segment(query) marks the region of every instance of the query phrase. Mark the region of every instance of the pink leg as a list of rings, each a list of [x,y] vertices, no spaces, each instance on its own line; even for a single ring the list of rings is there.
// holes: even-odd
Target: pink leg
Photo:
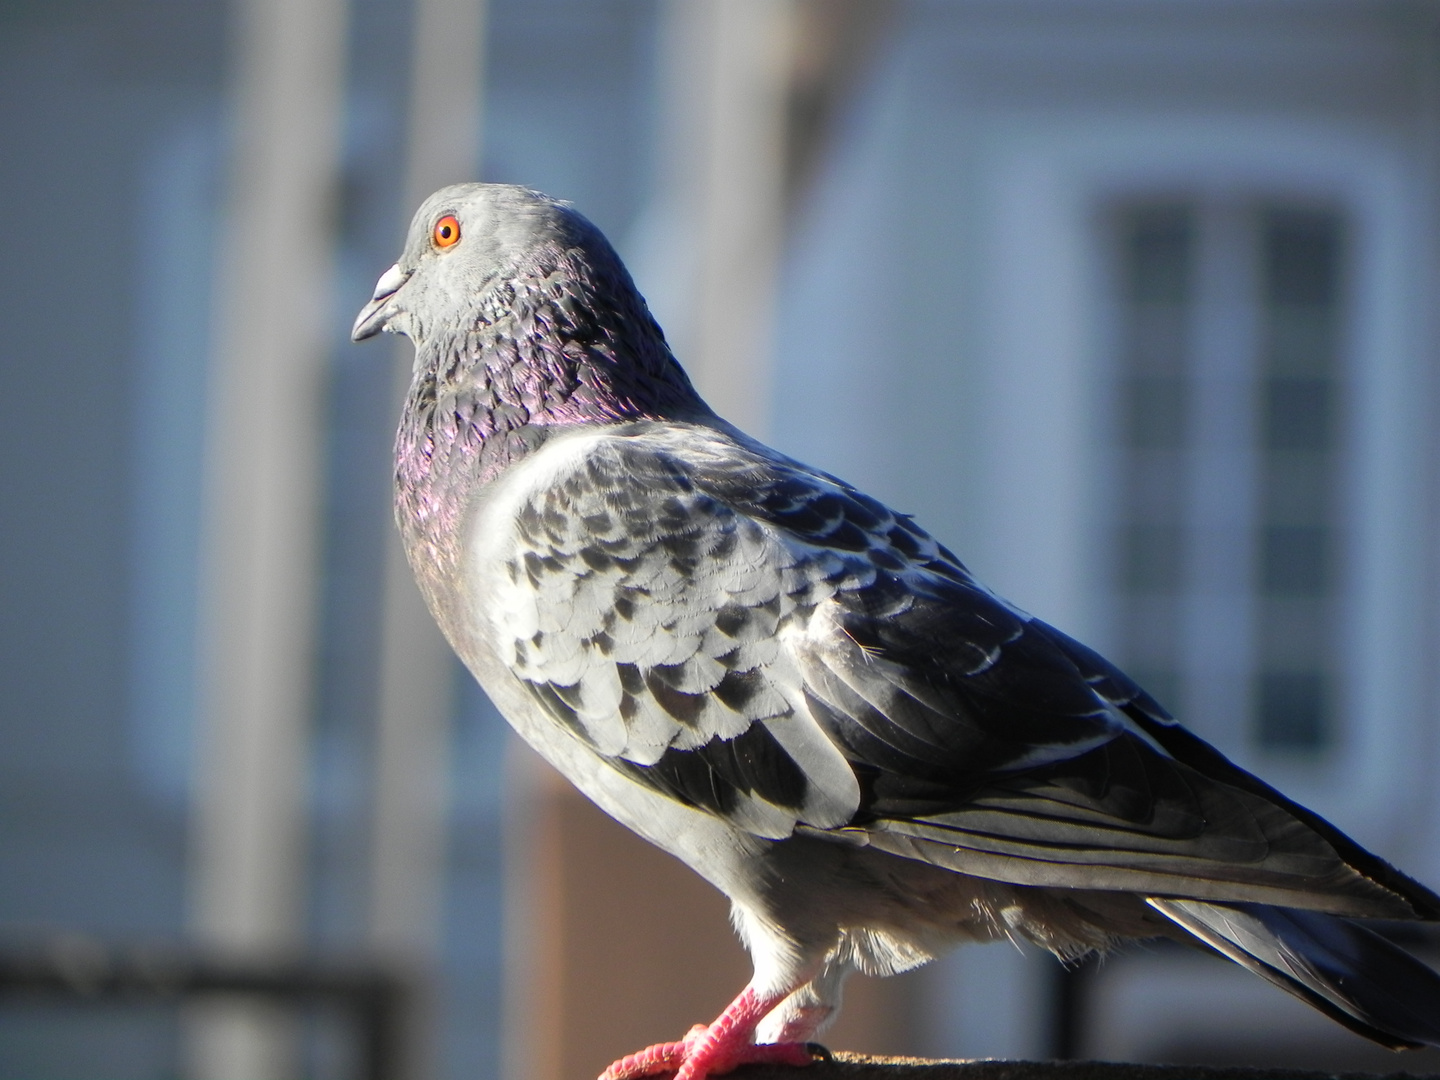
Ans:
[[[809,1065],[814,1059],[807,1044],[795,1042],[756,1045],[752,1040],[759,1021],[789,995],[785,992],[761,997],[748,986],[710,1026],[696,1025],[681,1042],[657,1044],[612,1063],[598,1080],[627,1080],[673,1072],[676,1080],[704,1080],[708,1076],[726,1073],[743,1064],[765,1064]]]

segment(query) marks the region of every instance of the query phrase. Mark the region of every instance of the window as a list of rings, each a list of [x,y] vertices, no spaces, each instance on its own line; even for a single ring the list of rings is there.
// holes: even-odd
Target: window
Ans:
[[[1268,751],[1313,757],[1334,743],[1339,674],[1335,658],[1341,576],[1343,397],[1341,392],[1344,240],[1341,217],[1332,210],[1270,204],[1231,206],[1192,202],[1126,204],[1112,218],[1118,266],[1114,382],[1117,499],[1111,580],[1116,601],[1117,659],[1162,702],[1211,737],[1235,724],[1235,717],[1208,714],[1240,711],[1251,744]],[[1217,695],[1201,684],[1219,677],[1239,681],[1240,697]],[[1244,654],[1229,669],[1214,656],[1237,650]]]

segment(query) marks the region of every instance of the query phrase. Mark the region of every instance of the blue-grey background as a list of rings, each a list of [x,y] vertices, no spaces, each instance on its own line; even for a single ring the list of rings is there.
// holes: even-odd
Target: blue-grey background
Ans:
[[[1116,282],[1116,215],[1157,200],[1188,209],[1219,264],[1255,206],[1320,206],[1344,225],[1343,445],[1332,479],[1343,487],[1333,659],[1339,725],[1314,754],[1273,753],[1251,737],[1240,711],[1206,713],[1205,685],[1233,682],[1231,609],[1199,592],[1182,604],[1194,726],[1432,884],[1440,879],[1436,722],[1435,309],[1440,75],[1432,6],[1338,0],[910,2],[875,41],[788,221],[774,332],[773,441],[915,513],[1000,591],[1059,625],[1123,655],[1125,598],[1111,571],[1124,449],[1111,440],[1115,367],[1127,302]],[[117,941],[174,941],[184,934],[195,693],[196,586],[209,334],[231,111],[230,8],[219,0],[3,0],[0,4],[0,945],[76,933]],[[311,799],[310,941],[340,955],[361,941],[365,837],[390,434],[390,352],[349,346],[348,322],[396,251],[411,209],[400,204],[410,12],[403,0],[353,0],[327,413],[323,573]],[[642,289],[651,290],[641,237],[658,175],[660,5],[652,0],[489,0],[483,175],[571,198],[629,253]],[[441,1070],[446,1077],[498,1077],[500,1059],[502,730],[478,691],[459,679],[447,872]],[[1331,1030],[1214,965],[1169,977],[1141,960],[1113,964],[1094,1001],[1095,1047],[1108,1056],[1183,1056],[1187,1047],[1324,1042]],[[76,1008],[0,1000],[0,1077],[167,1077],[179,1069],[175,1013],[129,1005]],[[1042,1054],[1038,1016],[1049,970],[995,946],[936,969],[917,1052]],[[1180,471],[1222,509],[1247,497],[1223,456],[1195,453]],[[1250,310],[1225,308],[1223,287],[1196,304],[1196,334],[1217,341]]]

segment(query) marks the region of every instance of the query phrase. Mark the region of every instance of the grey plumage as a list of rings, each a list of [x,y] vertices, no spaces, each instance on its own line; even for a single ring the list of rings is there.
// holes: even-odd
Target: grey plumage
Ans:
[[[1180,726],[1140,688],[1097,654],[995,597],[911,519],[750,439],[714,415],[692,390],[616,255],[596,229],[567,205],[521,188],[463,184],[437,192],[418,211],[403,253],[355,324],[357,341],[384,329],[409,334],[417,348],[415,374],[397,442],[397,515],[422,591],[452,644],[516,729],[599,805],[725,890],[757,967],[743,1040],[806,1040],[833,1012],[845,973],[902,971],[968,939],[1029,938],[1068,959],[1131,937],[1165,935],[1205,943],[1387,1046],[1440,1044],[1440,977],[1343,917],[1440,919],[1440,898],[1233,764]],[[687,1043],[665,1060],[694,1080],[717,1062]],[[434,226],[453,215],[460,242],[437,247]]]

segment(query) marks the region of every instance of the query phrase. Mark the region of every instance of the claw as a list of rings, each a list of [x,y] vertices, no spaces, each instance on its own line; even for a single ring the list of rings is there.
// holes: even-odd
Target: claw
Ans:
[[[834,1056],[830,1049],[821,1043],[811,1041],[804,1044],[806,1049],[811,1056],[812,1062],[816,1061],[823,1062],[834,1062]]]

